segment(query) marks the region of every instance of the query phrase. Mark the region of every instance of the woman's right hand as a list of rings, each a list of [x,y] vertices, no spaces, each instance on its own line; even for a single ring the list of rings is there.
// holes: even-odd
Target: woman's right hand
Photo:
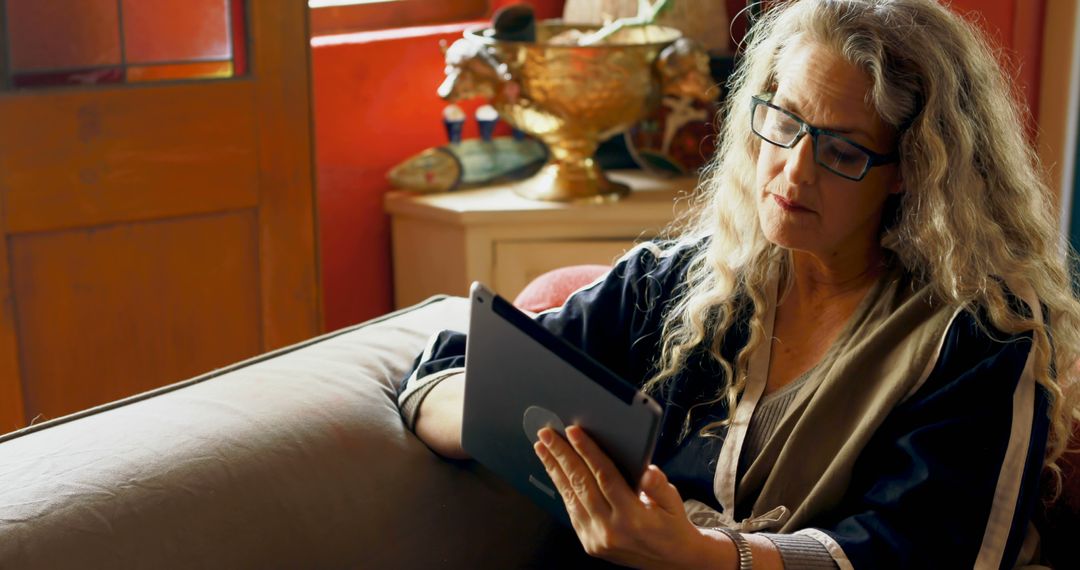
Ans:
[[[436,453],[451,459],[469,459],[461,444],[464,392],[464,371],[448,377],[440,382],[426,395],[419,408],[415,426],[415,434]]]

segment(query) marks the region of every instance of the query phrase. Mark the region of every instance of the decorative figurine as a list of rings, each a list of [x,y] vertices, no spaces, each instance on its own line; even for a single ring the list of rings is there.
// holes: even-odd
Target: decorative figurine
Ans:
[[[730,36],[726,33],[717,33],[718,30],[727,30],[730,25],[728,2],[717,0],[670,0],[664,3],[638,0],[565,0],[562,16],[563,21],[568,23],[602,25],[610,23],[614,27],[621,19],[623,27],[632,22],[643,22],[676,28],[682,32],[683,37],[697,41],[712,56],[730,55],[731,49]],[[752,8],[767,3],[761,0],[750,0],[746,3]]]
[[[470,139],[455,144],[427,149],[392,168],[387,177],[395,187],[421,192],[443,192],[526,178],[534,174],[547,160],[547,149],[537,140],[530,138],[518,140],[511,137],[496,137],[489,141]]]
[[[700,114],[680,99],[683,95],[694,98],[701,89],[701,78],[688,76],[699,72],[693,44],[680,44],[665,61],[657,62],[661,52],[682,36],[679,30],[650,24],[670,0],[640,0],[639,18],[606,27],[566,25],[551,21],[536,23],[531,8],[521,5],[509,6],[497,12],[493,28],[468,32],[444,50],[446,76],[436,92],[449,103],[481,96],[489,103],[476,111],[482,140],[454,141],[459,117],[453,105],[444,113],[451,144],[424,151],[394,168],[388,176],[397,186],[427,191],[446,190],[535,175],[514,185],[514,192],[531,199],[565,201],[608,201],[626,195],[630,188],[607,178],[593,156],[600,141],[624,131],[654,111],[666,95],[673,97],[668,107],[676,114],[676,125]],[[514,136],[500,138],[492,136],[496,116],[514,128]],[[552,42],[557,37],[586,39],[594,45],[561,45]],[[543,144],[525,137],[521,133],[536,136]],[[669,133],[668,148],[675,136]]]
[[[489,100],[496,108],[504,104],[511,104],[516,101],[520,92],[520,87],[509,74],[509,68],[506,64],[500,63],[483,43],[462,39],[458,39],[445,50],[445,79],[436,91],[440,97],[451,102],[479,97]]]
[[[490,142],[492,139],[495,127],[498,120],[498,112],[490,105],[483,105],[476,110],[475,116],[479,127],[480,135],[482,140]]]
[[[454,104],[448,104],[443,111],[443,119],[449,142],[453,144],[461,142],[463,126],[466,118],[464,111],[458,106]]]
[[[547,150],[538,140],[522,137],[493,137],[498,114],[491,105],[483,105],[475,112],[481,139],[462,140],[461,135],[465,114],[456,104],[445,107],[443,114],[450,144],[425,150],[392,168],[386,177],[395,187],[422,192],[441,192],[524,178],[533,175],[547,160]]]
[[[710,69],[710,60],[702,49],[686,38],[680,38],[661,53],[657,63],[662,80],[662,104],[624,134],[627,147],[636,162],[649,172],[663,176],[672,176],[694,174],[715,151],[715,133],[711,120],[719,110],[718,98],[719,88],[714,82]]]
[[[658,16],[670,6],[671,0],[657,0],[653,3],[649,0],[638,0],[637,16],[620,18],[609,23],[592,33],[585,35],[577,44],[581,46],[588,46],[601,44],[616,33],[624,28],[634,26],[645,26],[657,23]]]
[[[499,9],[493,16],[493,37],[502,41],[512,41],[535,42],[536,36],[535,18],[532,6],[528,4],[512,4]]]
[[[659,53],[682,35],[676,29],[652,25],[623,25],[594,46],[554,44],[553,37],[585,37],[597,31],[599,26],[576,26],[549,21],[536,23],[536,42],[498,40],[501,30],[468,31],[446,51],[446,78],[437,91],[448,102],[475,97],[485,97],[506,123],[543,141],[551,154],[548,161],[534,177],[514,185],[514,191],[525,197],[539,200],[604,202],[626,195],[630,188],[607,178],[593,156],[600,141],[626,130],[655,109],[662,99],[660,72],[655,66]],[[648,6],[659,9],[663,1]]]

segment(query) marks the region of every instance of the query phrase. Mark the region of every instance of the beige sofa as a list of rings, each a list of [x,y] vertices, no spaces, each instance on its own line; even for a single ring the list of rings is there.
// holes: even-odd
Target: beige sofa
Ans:
[[[168,387],[0,437],[0,569],[127,568],[575,568],[606,565],[585,556],[573,535],[473,462],[450,462],[439,458],[404,428],[395,404],[395,386],[434,330],[467,328],[467,299],[440,297],[402,311]],[[1080,528],[1080,472],[1074,458],[1065,468],[1067,491],[1043,521],[1044,551],[1057,568],[1080,568],[1075,539]]]
[[[453,463],[440,459],[404,428],[395,404],[395,386],[433,330],[467,327],[467,299],[434,297],[418,306],[187,381],[0,437],[0,568],[474,568],[577,567],[585,557],[573,536],[519,495],[472,462]]]

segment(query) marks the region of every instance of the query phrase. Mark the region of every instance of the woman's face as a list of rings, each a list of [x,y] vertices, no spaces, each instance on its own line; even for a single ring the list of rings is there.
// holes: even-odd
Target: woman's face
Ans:
[[[872,167],[860,181],[852,181],[830,171],[815,162],[812,137],[807,133],[791,150],[761,140],[756,169],[759,221],[767,239],[783,248],[811,253],[824,263],[836,262],[855,256],[862,256],[877,243],[884,203],[890,193],[900,192],[897,164]],[[791,46],[779,62],[773,104],[794,114],[810,125],[832,131],[880,154],[890,154],[895,148],[895,133],[865,101],[872,82],[868,76],[825,47],[810,42]]]

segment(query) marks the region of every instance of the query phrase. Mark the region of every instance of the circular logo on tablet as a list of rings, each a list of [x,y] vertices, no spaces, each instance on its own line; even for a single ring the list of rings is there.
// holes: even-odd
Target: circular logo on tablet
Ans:
[[[544,408],[537,406],[530,406],[525,411],[523,415],[523,428],[528,439],[534,444],[538,441],[537,432],[545,427],[550,427],[556,431],[565,438],[565,426],[561,419],[554,413]]]

